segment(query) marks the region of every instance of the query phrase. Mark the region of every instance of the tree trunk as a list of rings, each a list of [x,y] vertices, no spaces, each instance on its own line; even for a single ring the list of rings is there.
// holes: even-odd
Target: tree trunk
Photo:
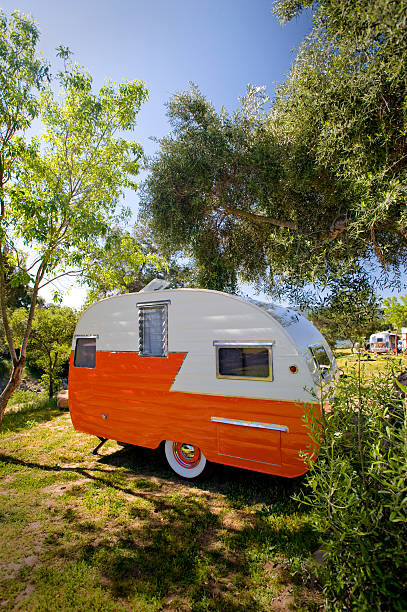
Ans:
[[[0,426],[9,400],[11,396],[18,386],[20,382],[22,377],[25,360],[25,356],[21,356],[18,360],[14,365],[10,378],[6,386],[0,395]]]
[[[49,399],[53,399],[52,398],[54,394],[53,377],[53,370],[51,357],[50,356],[49,363],[49,386],[48,393]]]
[[[40,283],[44,275],[47,263],[46,257],[41,264],[37,272],[32,295],[27,324],[23,340],[21,345],[19,359],[17,356],[10,326],[7,315],[6,300],[6,285],[4,275],[4,266],[3,253],[0,247],[0,299],[1,313],[8,343],[10,353],[13,363],[13,369],[9,380],[5,388],[0,395],[0,427],[9,399],[19,384],[21,380],[26,358],[26,352],[29,339],[36,310],[38,293]]]

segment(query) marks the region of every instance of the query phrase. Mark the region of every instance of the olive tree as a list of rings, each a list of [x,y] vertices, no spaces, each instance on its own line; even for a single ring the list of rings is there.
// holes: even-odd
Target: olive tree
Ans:
[[[407,214],[405,205],[407,170],[406,110],[407,14],[404,3],[391,0],[320,0],[282,0],[275,3],[275,12],[282,21],[292,19],[302,8],[311,7],[314,19],[313,29],[300,48],[286,81],[279,88],[270,103],[261,88],[251,87],[235,113],[218,112],[196,86],[173,96],[167,106],[172,132],[161,140],[161,148],[150,164],[151,172],[145,184],[142,215],[149,219],[163,242],[191,253],[197,262],[207,270],[207,283],[215,277],[216,288],[233,286],[237,277],[262,283],[265,289],[277,293],[291,289],[293,294],[306,290],[308,283],[318,283],[322,286],[359,265],[378,260],[383,269],[382,282],[387,283],[389,268],[396,272],[407,262]]]

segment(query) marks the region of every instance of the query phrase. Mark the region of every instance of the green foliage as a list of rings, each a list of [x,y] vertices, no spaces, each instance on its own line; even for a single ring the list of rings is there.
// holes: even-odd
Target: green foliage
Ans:
[[[32,291],[29,286],[30,278],[23,267],[17,268],[17,266],[13,265],[13,259],[11,256],[9,259],[5,258],[4,265],[5,291],[6,306],[11,309],[23,307],[27,307],[30,303],[31,299]]]
[[[173,257],[165,258],[159,254],[159,250],[148,228],[136,224],[131,232],[116,227],[109,230],[108,234],[100,246],[92,246],[87,258],[85,269],[81,279],[83,283],[90,287],[87,298],[87,304],[112,295],[131,292],[137,292],[155,278],[164,278],[170,281],[172,287],[185,286],[189,272],[188,268],[179,265]]]
[[[313,417],[309,417],[309,426],[315,443],[320,445],[319,457],[315,463],[311,463],[307,478],[309,489],[302,499],[310,508],[313,525],[321,535],[321,543],[326,552],[325,561],[318,571],[330,609],[339,610],[406,610],[407,566],[404,543],[407,536],[407,428],[406,401],[396,391],[391,370],[382,376],[371,379],[365,378],[359,368],[358,373],[341,380],[338,385],[333,410],[325,415],[322,430]]]
[[[0,201],[4,198],[4,185],[9,182],[17,168],[20,157],[24,149],[24,143],[19,134],[29,127],[33,119],[38,115],[39,107],[35,91],[42,87],[44,83],[48,78],[48,65],[36,55],[36,50],[39,34],[37,26],[31,18],[17,12],[12,13],[11,18],[7,18],[4,13],[0,11],[0,90],[1,94],[0,115]],[[1,217],[5,214],[2,208]]]
[[[300,48],[289,76],[277,93],[275,111],[277,129],[294,145],[293,152],[296,157],[302,154],[321,172],[328,170],[343,194],[337,197],[338,226],[337,243],[344,242],[353,250],[357,244],[363,245],[363,254],[369,256],[369,251],[374,251],[380,262],[397,267],[406,260],[406,228],[405,187],[407,175],[406,106],[406,73],[403,67],[407,61],[407,12],[405,1],[381,0],[323,0],[318,3],[310,1],[279,0],[275,4],[275,12],[282,21],[293,18],[303,7],[313,7],[314,25],[312,31]]]
[[[0,189],[0,287],[2,319],[1,325],[7,335],[7,343],[10,347],[11,338],[7,331],[7,308],[26,305],[29,295],[24,264],[13,250],[11,242],[11,221],[8,214],[7,203],[7,188],[18,176],[21,166],[21,160],[25,153],[26,147],[22,135],[39,112],[38,93],[48,79],[48,65],[38,57],[36,50],[39,34],[37,26],[32,19],[17,12],[13,12],[9,20],[0,10]],[[2,352],[5,347],[0,346]]]
[[[137,111],[147,94],[143,84],[135,81],[125,82],[118,87],[108,83],[96,94],[92,92],[92,77],[73,65],[70,72],[64,73],[61,78],[65,96],[62,102],[55,101],[50,89],[43,93],[40,100],[41,118],[45,127],[42,144],[34,138],[24,161],[19,180],[10,191],[9,221],[15,235],[29,247],[36,249],[47,273],[65,271],[67,267],[80,266],[89,243],[107,232],[109,225],[113,222],[116,205],[125,188],[134,187],[134,177],[139,171],[142,151],[140,146],[116,135],[120,131],[134,128]]]
[[[28,347],[28,364],[33,366],[43,373],[41,380],[48,390],[48,395],[51,399],[60,386],[59,377],[63,363],[69,358],[73,334],[78,318],[77,312],[67,307],[50,306],[38,308],[34,320]],[[19,309],[14,311],[10,319],[15,337],[21,341],[26,328],[28,315],[27,310]]]
[[[407,325],[407,295],[401,297],[399,302],[396,297],[387,298],[383,301],[384,309],[384,314],[388,322],[397,330],[406,325]]]
[[[0,376],[8,376],[10,372],[10,365],[11,367],[10,361],[4,358],[0,357]],[[3,344],[1,336],[0,337],[0,352],[4,347],[5,349],[5,344]],[[0,332],[1,334],[1,329]]]
[[[69,60],[70,50],[59,46],[58,54],[64,62],[64,70],[57,74],[62,93],[56,97],[53,89],[42,87],[49,69],[36,58],[35,49],[38,39],[38,30],[31,20],[14,14],[10,23],[0,14],[0,63],[3,69],[1,77],[0,132],[0,300],[4,331],[14,370],[0,397],[0,421],[10,397],[21,379],[39,291],[58,277],[68,274],[79,274],[86,263],[90,247],[106,235],[110,227],[128,216],[128,210],[118,210],[118,203],[127,188],[136,188],[135,178],[143,162],[143,153],[140,144],[124,138],[123,132],[135,128],[137,112],[148,96],[144,83],[128,79],[118,85],[108,82],[97,93],[93,89],[91,76]],[[32,289],[26,325],[18,355],[7,306],[9,289],[27,285]],[[27,129],[38,114],[45,130],[41,138],[25,139]],[[49,373],[50,394],[54,377]]]
[[[143,215],[149,218],[164,244],[192,253],[199,266],[224,287],[233,285],[238,274],[242,280],[255,281],[277,294],[285,289],[295,294],[305,290],[308,283],[324,283],[351,269],[355,262],[378,259],[385,271],[397,271],[407,260],[407,217],[405,204],[407,169],[406,113],[407,13],[404,1],[382,0],[323,0],[319,3],[283,0],[275,4],[275,11],[281,20],[291,19],[305,7],[313,7],[314,27],[300,49],[288,78],[278,90],[270,110],[262,88],[250,87],[237,113],[216,112],[212,104],[195,87],[175,95],[167,105],[172,132],[161,140],[161,149],[150,165],[151,173],[144,188]]]
[[[383,318],[377,297],[372,289],[368,280],[358,269],[352,273],[348,273],[330,284],[331,292],[328,297],[320,301],[320,304],[307,316],[325,337],[331,346],[334,346],[337,340],[350,340],[353,344],[366,338],[379,329],[383,322]]]
[[[265,121],[263,107],[267,100],[261,90],[253,88],[242,101],[241,109],[231,117],[224,110],[219,114],[194,85],[190,90],[176,95],[169,101],[168,114],[174,133],[161,140],[161,151],[150,166],[151,173],[144,186],[143,201],[143,218],[151,219],[153,232],[160,237],[160,243],[168,250],[183,250],[194,259],[199,270],[197,283],[208,288],[233,290],[236,285],[236,270],[242,266],[255,272],[267,266],[264,254],[259,257],[259,249],[269,235],[269,227],[251,223],[246,220],[245,214],[251,215],[253,199],[259,200],[257,207],[260,214],[267,204],[268,185],[272,182],[270,167],[278,166],[273,162],[274,142],[268,142],[263,129]],[[265,159],[270,162],[268,168]]]

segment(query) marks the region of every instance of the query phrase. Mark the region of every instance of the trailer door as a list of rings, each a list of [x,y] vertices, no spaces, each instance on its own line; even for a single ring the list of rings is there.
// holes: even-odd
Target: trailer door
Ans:
[[[227,413],[212,415],[211,420],[217,424],[218,448],[219,455],[274,465],[281,465],[281,432],[289,429],[283,425],[268,421],[270,401],[260,401],[261,405],[255,402],[260,407],[255,412],[248,407],[252,402],[238,398],[239,386],[245,380],[255,380],[262,384],[266,384],[273,380],[272,357],[272,342],[225,342],[215,341],[214,345],[216,349],[216,357],[217,377],[227,379],[239,381],[236,386],[236,397],[234,405],[227,407]]]

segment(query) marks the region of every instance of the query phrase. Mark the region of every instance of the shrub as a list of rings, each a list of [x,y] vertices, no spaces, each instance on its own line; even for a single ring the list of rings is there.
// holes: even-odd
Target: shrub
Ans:
[[[397,395],[394,384],[394,373],[389,370],[386,374],[369,379],[364,377],[359,364],[358,374],[339,381],[333,410],[322,415],[322,426],[310,411],[307,419],[313,441],[321,446],[318,460],[310,465],[307,480],[308,488],[301,498],[302,503],[310,505],[313,525],[321,535],[321,543],[326,552],[325,562],[316,570],[322,583],[327,606],[335,610],[407,610],[407,558],[405,548],[407,537],[407,446],[406,400]]]
[[[11,370],[11,364],[10,360],[0,355],[0,376],[4,377],[8,376]]]

